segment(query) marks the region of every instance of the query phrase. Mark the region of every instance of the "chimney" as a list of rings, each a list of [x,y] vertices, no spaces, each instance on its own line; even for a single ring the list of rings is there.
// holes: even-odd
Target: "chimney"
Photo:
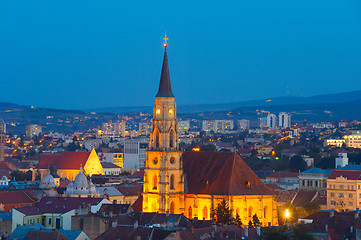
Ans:
[[[134,229],[137,229],[138,227],[138,221],[135,221],[134,224]]]
[[[88,207],[88,214],[91,214],[91,204],[89,202]]]
[[[112,221],[112,228],[116,228],[117,226],[117,221],[115,220],[116,221]]]
[[[166,211],[166,216],[169,217],[169,211]]]
[[[244,226],[244,235],[247,239],[248,237],[248,227],[246,226]]]
[[[325,232],[328,232],[328,224],[325,224]]]
[[[212,226],[215,232],[216,230],[217,232],[217,224],[213,222],[212,225]]]
[[[111,209],[109,212],[109,217],[113,217],[113,211]]]
[[[356,208],[355,215],[355,219],[359,218],[359,212],[360,214],[359,208]]]
[[[259,236],[261,235],[261,228],[260,224],[257,224],[257,228],[256,229],[258,237]]]
[[[334,217],[334,211],[331,211],[330,214],[330,218]]]

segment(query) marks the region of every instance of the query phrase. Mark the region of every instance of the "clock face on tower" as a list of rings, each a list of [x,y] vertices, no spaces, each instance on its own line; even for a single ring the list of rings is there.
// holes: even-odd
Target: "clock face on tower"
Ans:
[[[161,111],[158,107],[156,110],[156,114],[159,115],[160,115]]]
[[[173,109],[169,109],[169,114],[172,115],[173,115]]]

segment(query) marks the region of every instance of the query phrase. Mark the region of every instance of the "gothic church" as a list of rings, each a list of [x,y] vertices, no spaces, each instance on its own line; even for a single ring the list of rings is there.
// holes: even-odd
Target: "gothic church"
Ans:
[[[153,212],[177,214],[183,213],[190,219],[195,218],[208,220],[213,218],[215,208],[223,199],[227,200],[233,216],[239,215],[243,223],[248,223],[256,213],[263,226],[277,225],[276,195],[263,184],[256,174],[250,169],[237,153],[227,152],[182,152],[179,147],[178,124],[176,113],[175,97],[172,93],[167,54],[167,45],[165,41],[165,49],[158,93],[156,94],[153,109],[153,115],[150,139],[150,146],[147,152],[146,166],[144,178],[142,212]]]

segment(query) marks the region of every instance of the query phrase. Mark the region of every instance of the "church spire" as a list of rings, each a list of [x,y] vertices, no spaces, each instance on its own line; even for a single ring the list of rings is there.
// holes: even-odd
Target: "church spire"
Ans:
[[[172,92],[170,79],[168,62],[167,53],[167,41],[168,39],[166,35],[165,34],[165,38],[163,38],[165,41],[164,46],[165,48],[163,62],[162,68],[160,81],[159,85],[159,89],[157,95],[154,97],[174,97],[173,93]]]

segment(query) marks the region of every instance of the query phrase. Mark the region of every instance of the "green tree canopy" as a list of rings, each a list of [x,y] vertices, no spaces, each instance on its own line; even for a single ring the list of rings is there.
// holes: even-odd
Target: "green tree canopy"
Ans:
[[[218,205],[215,211],[215,214],[216,222],[220,224],[230,224],[232,221],[231,211],[229,208],[228,202],[224,199],[218,204]]]
[[[293,156],[290,160],[290,168],[294,170],[301,171],[305,171],[307,167],[307,165],[303,158],[299,155],[297,155]]]

